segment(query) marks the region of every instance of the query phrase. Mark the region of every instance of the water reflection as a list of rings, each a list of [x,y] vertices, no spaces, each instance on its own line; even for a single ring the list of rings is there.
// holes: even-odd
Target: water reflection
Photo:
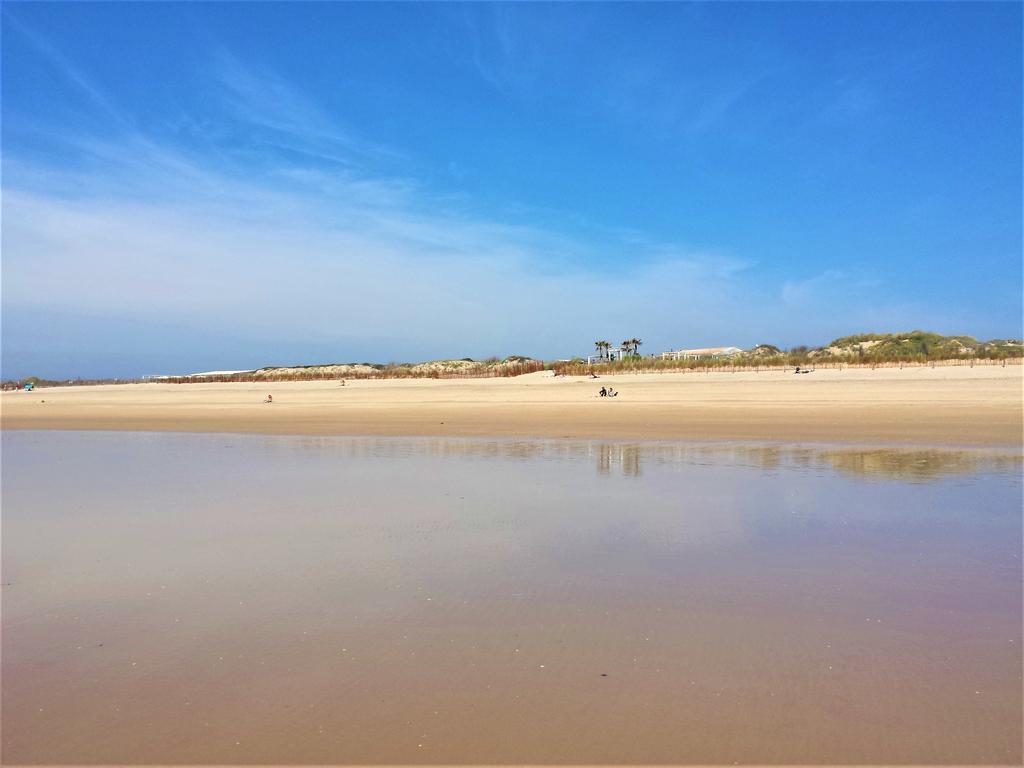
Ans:
[[[317,452],[337,452],[351,458],[428,456],[474,458],[486,460],[548,460],[592,457],[598,476],[642,477],[644,464],[702,465],[712,463],[773,471],[786,468],[810,470],[833,470],[845,475],[871,479],[928,482],[951,476],[984,473],[1019,473],[1024,463],[1024,455],[991,449],[814,446],[749,444],[649,443],[641,444],[585,441],[448,439],[444,438],[375,438],[355,439],[328,437],[300,438],[300,447]],[[265,444],[283,450],[294,450],[294,443],[287,446],[269,437]]]
[[[641,451],[640,447],[633,445],[611,444],[605,443],[597,445],[597,471],[599,475],[607,475],[611,474],[613,466],[617,467],[623,475],[631,477],[639,477],[641,473]]]
[[[974,474],[995,469],[1009,471],[1021,466],[1021,457],[980,454],[962,451],[880,449],[868,451],[853,451],[849,450],[829,452],[823,454],[833,468],[845,474],[904,480],[932,480],[951,475]]]
[[[1021,582],[1020,457],[983,451],[734,444],[312,438],[69,432],[3,433],[3,756],[12,764],[577,764],[746,764],[848,765],[1021,764]],[[936,483],[937,478],[973,473],[966,482]]]

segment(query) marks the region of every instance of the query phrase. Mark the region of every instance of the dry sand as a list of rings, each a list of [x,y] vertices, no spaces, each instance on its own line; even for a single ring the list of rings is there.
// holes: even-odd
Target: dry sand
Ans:
[[[408,379],[315,382],[204,384],[140,384],[38,389],[1,395],[3,429],[86,429],[332,435],[409,435],[633,439],[756,440],[1022,445],[1022,366],[1002,366],[825,370],[799,376],[789,372],[626,374],[598,378],[556,377],[546,372],[505,379],[444,380]],[[597,398],[598,388],[610,385],[621,392],[615,399]],[[262,403],[268,393],[273,393],[274,404]]]

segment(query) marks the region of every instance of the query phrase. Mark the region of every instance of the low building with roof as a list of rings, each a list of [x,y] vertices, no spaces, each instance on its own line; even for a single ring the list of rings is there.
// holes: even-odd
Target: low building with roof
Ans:
[[[734,356],[743,352],[741,348],[730,346],[722,347],[686,349],[665,352],[660,355],[661,359],[682,360],[693,360],[726,358]]]

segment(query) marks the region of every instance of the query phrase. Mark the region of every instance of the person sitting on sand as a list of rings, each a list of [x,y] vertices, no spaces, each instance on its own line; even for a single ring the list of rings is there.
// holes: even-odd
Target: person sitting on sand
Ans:
[[[613,397],[617,396],[618,393],[615,391],[610,387],[609,387],[607,392],[607,396],[609,397]]]
[[[266,403],[271,404],[273,403],[273,399],[271,394],[268,394],[266,399],[262,402]]]
[[[609,394],[606,388],[602,386],[602,387],[599,391],[599,396],[601,397],[605,397]]]

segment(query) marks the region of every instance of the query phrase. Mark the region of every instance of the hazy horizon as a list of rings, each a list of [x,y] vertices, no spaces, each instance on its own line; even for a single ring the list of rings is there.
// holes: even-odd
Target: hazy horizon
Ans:
[[[643,352],[716,345],[819,345],[848,334],[919,329],[986,339],[1022,336],[1022,7],[1018,4],[559,4],[4,4],[2,12],[2,377],[121,377],[341,361],[388,362],[520,354],[545,359],[588,354],[595,339],[643,338]]]

